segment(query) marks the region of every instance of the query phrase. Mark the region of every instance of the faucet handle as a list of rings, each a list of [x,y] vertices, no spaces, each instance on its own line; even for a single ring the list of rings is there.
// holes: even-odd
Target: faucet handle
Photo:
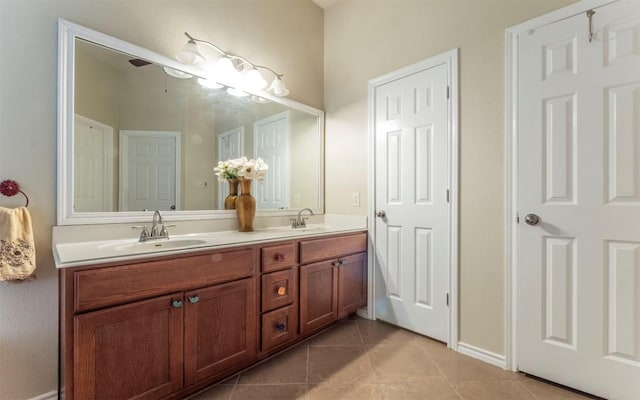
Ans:
[[[145,226],[132,226],[132,229],[141,229],[141,231],[139,239],[140,242],[143,242],[149,237],[150,233],[147,227]]]

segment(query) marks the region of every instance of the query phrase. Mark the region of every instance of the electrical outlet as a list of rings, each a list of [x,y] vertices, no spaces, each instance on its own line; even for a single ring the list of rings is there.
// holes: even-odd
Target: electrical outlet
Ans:
[[[360,193],[358,192],[353,192],[352,197],[352,206],[355,207],[360,207]]]

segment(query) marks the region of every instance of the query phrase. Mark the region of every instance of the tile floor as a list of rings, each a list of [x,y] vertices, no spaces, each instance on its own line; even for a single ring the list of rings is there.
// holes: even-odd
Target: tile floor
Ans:
[[[359,319],[349,319],[299,345],[192,398],[192,400],[425,400],[562,400],[589,398],[515,373],[509,372],[447,349],[443,344],[382,322]]]

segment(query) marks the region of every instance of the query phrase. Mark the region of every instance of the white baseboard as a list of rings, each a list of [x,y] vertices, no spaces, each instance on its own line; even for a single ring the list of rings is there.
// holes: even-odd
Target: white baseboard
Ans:
[[[505,369],[507,368],[506,363],[506,359],[504,355],[501,355],[485,350],[463,342],[458,342],[457,351],[463,354],[498,367]]]
[[[57,390],[53,390],[53,391],[42,394],[34,397],[29,400],[57,400],[58,396],[58,392]]]

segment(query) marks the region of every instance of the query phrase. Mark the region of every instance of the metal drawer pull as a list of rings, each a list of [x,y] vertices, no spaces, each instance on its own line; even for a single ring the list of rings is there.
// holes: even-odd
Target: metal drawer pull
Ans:
[[[277,328],[279,332],[285,332],[286,328],[286,326],[282,323],[281,323],[276,326],[276,328]]]
[[[278,287],[277,292],[278,295],[282,296],[286,294],[286,288],[281,286],[282,287]]]
[[[285,260],[285,255],[281,253],[277,253],[275,256],[275,260],[279,262],[281,262]]]
[[[175,308],[181,308],[183,303],[182,300],[172,300],[172,306]]]
[[[200,299],[198,294],[194,296],[188,296],[188,299],[191,304],[193,304],[198,303]]]

